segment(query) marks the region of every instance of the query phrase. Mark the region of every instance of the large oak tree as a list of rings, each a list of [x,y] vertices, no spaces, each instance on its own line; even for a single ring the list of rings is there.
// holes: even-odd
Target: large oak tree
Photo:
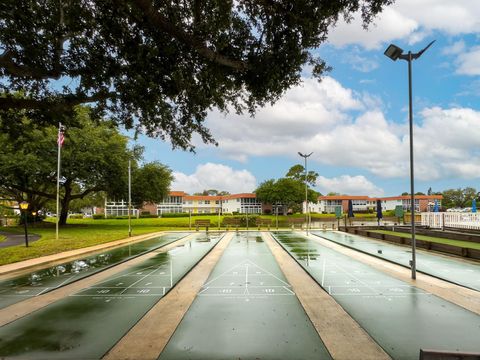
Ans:
[[[61,175],[63,180],[60,192],[60,202],[61,208],[59,220],[61,225],[66,224],[70,203],[75,200],[82,199],[96,193],[103,192],[110,198],[127,199],[128,160],[132,160],[132,199],[138,206],[145,202],[158,202],[167,195],[172,177],[170,169],[159,163],[154,162],[141,165],[137,164],[142,152],[141,148],[129,149],[127,137],[119,133],[116,126],[106,120],[98,124],[89,119],[90,109],[78,106],[75,110],[75,125],[67,128],[65,143],[62,149]],[[56,196],[57,160],[57,126],[40,126],[27,117],[23,117],[14,126],[0,115],[0,197],[14,199],[19,202],[26,200],[30,203],[33,210],[41,210],[47,203],[54,204]]]
[[[341,16],[348,18],[359,11],[366,26],[391,0],[181,0],[177,1],[137,0],[1,0],[0,7],[0,110],[25,110],[27,115],[36,121],[55,123],[60,119],[67,122],[74,105],[91,103],[100,115],[107,114],[116,122],[160,138],[169,139],[174,147],[193,150],[191,135],[197,132],[205,143],[216,142],[203,123],[210,108],[254,112],[256,107],[277,100],[286,89],[299,83],[302,66],[312,64],[313,75],[320,76],[328,67],[313,51],[326,40],[328,32]]]

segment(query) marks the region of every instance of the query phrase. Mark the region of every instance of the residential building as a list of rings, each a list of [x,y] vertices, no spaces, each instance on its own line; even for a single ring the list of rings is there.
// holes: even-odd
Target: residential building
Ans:
[[[262,203],[257,199],[255,194],[251,193],[245,193],[219,196],[209,195],[190,195],[180,191],[172,191],[166,199],[157,205],[157,211],[158,215],[169,213],[214,214],[218,212],[228,214],[237,213],[262,214]]]
[[[317,203],[309,203],[309,208],[310,212],[327,213],[334,213],[336,206],[341,206],[344,213],[348,211],[348,203],[351,199],[354,212],[370,212],[376,210],[377,200],[381,200],[382,211],[391,210],[395,210],[396,206],[402,206],[405,211],[410,210],[410,195],[391,197],[374,197],[364,196],[342,195],[335,195],[331,196],[320,196]],[[436,199],[439,206],[441,206],[442,195],[415,195],[415,210],[421,212],[432,211]],[[305,210],[305,203],[302,208]]]

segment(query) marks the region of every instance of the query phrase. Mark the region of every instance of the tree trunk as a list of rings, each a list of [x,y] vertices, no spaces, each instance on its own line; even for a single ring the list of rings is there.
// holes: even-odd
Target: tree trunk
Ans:
[[[71,193],[72,191],[71,186],[71,182],[67,180],[67,181],[64,186],[65,190],[65,194],[63,198],[60,199],[60,212],[59,225],[61,226],[66,225],[67,220],[68,216],[69,204],[71,200]]]

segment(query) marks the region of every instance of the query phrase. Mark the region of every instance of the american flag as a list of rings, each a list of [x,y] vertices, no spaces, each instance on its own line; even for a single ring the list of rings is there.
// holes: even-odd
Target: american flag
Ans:
[[[62,126],[60,126],[59,129],[57,143],[59,147],[62,147],[64,143],[65,139],[64,134],[64,127]]]

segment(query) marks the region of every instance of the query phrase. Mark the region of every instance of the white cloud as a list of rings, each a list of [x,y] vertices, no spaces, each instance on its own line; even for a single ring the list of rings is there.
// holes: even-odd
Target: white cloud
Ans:
[[[352,52],[344,56],[343,61],[351,65],[354,70],[361,72],[366,73],[370,72],[374,70],[379,66],[378,62],[373,59],[365,57],[360,55],[358,49],[357,49]]]
[[[248,170],[235,170],[228,166],[220,164],[207,163],[197,166],[195,173],[188,175],[181,172],[173,172],[174,180],[171,186],[172,190],[184,191],[191,194],[197,192],[201,192],[207,189],[215,189],[221,191],[228,191],[232,193],[251,192],[255,190],[256,186],[256,179]]]
[[[322,193],[326,194],[330,192],[336,192],[342,194],[376,196],[383,196],[385,191],[375,185],[362,175],[355,176],[345,175],[341,175],[340,177],[328,178],[321,176],[317,179],[317,186]]]
[[[474,47],[467,52],[462,53],[458,55],[457,62],[457,68],[456,72],[459,74],[475,76],[476,75],[480,75],[480,47]]]
[[[442,54],[447,55],[455,55],[460,53],[464,51],[465,47],[465,43],[463,40],[459,40],[450,45],[446,47],[442,50]]]
[[[223,156],[243,161],[253,156],[280,156],[300,161],[296,152],[314,152],[308,164],[320,173],[323,164],[362,169],[382,178],[409,178],[409,140],[407,119],[401,124],[386,119],[382,111],[381,100],[367,93],[355,93],[332,78],[327,78],[320,84],[308,79],[303,86],[292,89],[275,105],[260,109],[255,118],[232,114],[225,117],[215,112],[210,115],[207,124],[219,144],[219,150]],[[480,169],[474,164],[480,164],[479,152],[480,146],[480,112],[466,108],[456,108],[446,109],[429,107],[415,117],[417,123],[414,130],[415,174],[417,180],[434,180],[442,178],[480,178]]]
[[[416,163],[416,171],[420,179],[438,179],[448,177],[471,179],[480,177],[480,158],[479,154],[480,144],[480,112],[466,108],[443,109],[438,107],[424,109],[422,112],[423,124],[415,129],[414,136]]]
[[[332,44],[338,47],[353,44],[358,44],[367,49],[377,49],[384,43],[391,40],[404,38],[410,35],[418,28],[418,24],[415,20],[403,15],[392,7],[387,7],[375,20],[369,27],[368,31],[363,29],[361,17],[357,14],[354,19],[349,24],[342,20],[335,28],[331,30],[328,40]]]
[[[330,33],[329,38],[330,43],[339,47],[351,44],[360,45],[367,49],[377,49],[389,42],[399,39],[405,39],[410,45],[422,40],[433,31],[439,31],[450,36],[472,33],[480,33],[480,7],[477,0],[459,0],[455,1],[447,0],[403,0],[395,2],[392,6],[385,8],[383,12],[379,14],[367,31],[363,30],[360,16],[358,13],[350,24],[342,20]]]

